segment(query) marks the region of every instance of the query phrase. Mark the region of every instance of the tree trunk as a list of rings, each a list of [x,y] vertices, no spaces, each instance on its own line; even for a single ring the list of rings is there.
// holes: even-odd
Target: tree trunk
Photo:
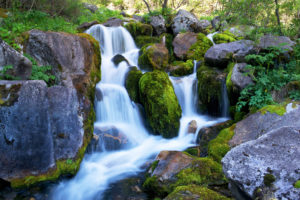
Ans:
[[[281,25],[279,11],[279,7],[278,0],[275,0],[275,6],[276,4],[275,12],[277,19],[277,21],[279,32],[282,36]]]
[[[151,14],[152,13],[149,5],[146,0],[143,0],[144,4],[145,3],[149,13]]]
[[[163,15],[167,14],[164,12],[166,12],[168,0],[164,0],[164,2],[162,6],[162,15]]]

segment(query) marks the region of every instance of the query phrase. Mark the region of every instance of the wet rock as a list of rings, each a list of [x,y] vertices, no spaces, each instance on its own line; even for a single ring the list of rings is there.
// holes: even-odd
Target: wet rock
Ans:
[[[192,45],[197,42],[197,34],[195,33],[190,32],[186,33],[181,33],[176,36],[173,41],[172,44],[174,48],[174,52],[175,56],[179,58],[184,59],[187,57],[187,53]]]
[[[104,23],[103,24],[104,26],[109,27],[113,27],[122,26],[123,24],[123,20],[122,20],[118,18],[113,17],[109,19]]]
[[[194,120],[193,119],[190,123],[189,121],[188,128],[187,132],[190,133],[195,134],[197,129],[197,122]]]
[[[130,65],[128,61],[123,55],[119,54],[115,55],[112,59],[113,63],[117,66],[122,62],[126,62],[128,66],[129,65]]]
[[[162,15],[159,15],[155,16],[151,16],[150,19],[150,23],[152,26],[154,30],[154,33],[159,36],[164,33],[166,33],[167,29],[166,30],[165,20]]]
[[[220,132],[222,130],[231,126],[233,122],[230,120],[229,120],[225,122],[218,123],[212,126],[201,128],[198,133],[196,143],[199,144],[200,156],[203,157],[207,156],[208,154],[208,143],[212,140],[216,138]]]
[[[168,64],[169,56],[169,52],[165,45],[161,43],[157,43],[155,44],[149,45],[145,45],[141,50],[140,56],[138,60],[138,63],[142,70],[143,69],[149,69],[156,70],[154,69],[162,70],[166,70]]]
[[[7,73],[9,75],[20,78],[23,80],[25,80],[29,79],[31,75],[32,65],[31,61],[28,59],[11,47],[5,42],[0,38],[0,70],[1,70],[6,66],[12,66],[12,69],[8,70]]]
[[[176,35],[181,31],[193,32],[197,33],[201,31],[202,29],[200,21],[199,21],[195,15],[185,10],[179,10],[172,22],[172,28],[174,35]]]
[[[254,140],[265,134],[270,131],[285,126],[298,126],[300,123],[300,106],[295,103],[288,103],[290,104],[278,105],[273,105],[267,106],[256,113],[251,115],[243,120],[237,123],[233,133],[235,133],[233,137],[229,142],[230,146],[234,147],[248,141]]]
[[[144,74],[139,81],[139,89],[140,99],[145,109],[147,120],[149,123],[152,130],[155,134],[161,134],[163,137],[168,138],[176,137],[178,133],[180,123],[180,119],[182,111],[177,98],[175,94],[174,89],[167,73],[157,70],[152,71],[154,72],[148,72]]]
[[[260,43],[259,41],[258,47],[261,49],[266,49],[270,47],[280,47],[284,50],[292,51],[294,49],[292,48],[296,43],[292,41],[289,37],[283,36],[276,36],[272,35],[268,34],[270,35],[266,35],[260,38]]]
[[[91,11],[93,13],[95,13],[98,9],[99,8],[95,5],[87,3],[83,3],[83,6],[87,9]]]
[[[233,68],[231,77],[232,85],[236,91],[240,92],[241,91],[246,87],[251,84],[253,84],[252,78],[248,75],[243,75],[248,71],[245,69],[247,65],[246,63],[236,63]]]
[[[83,32],[88,29],[92,26],[100,23],[97,21],[93,21],[91,22],[86,22],[77,27],[78,32]]]
[[[223,68],[227,67],[227,64],[233,59],[237,61],[238,62],[244,62],[245,60],[245,56],[247,55],[255,52],[254,46],[254,42],[249,40],[240,40],[240,41],[218,44],[211,47],[205,54],[205,61],[208,65],[216,67]]]
[[[295,182],[300,179],[299,167],[300,163],[300,150],[298,142],[300,139],[300,128],[298,122],[298,127],[289,127],[285,126],[280,128],[275,128],[255,140],[249,141],[230,150],[222,160],[223,170],[226,176],[229,180],[233,190],[235,187],[235,191],[240,191],[240,193],[234,193],[236,197],[240,199],[241,194],[245,194],[254,200],[259,195],[260,199],[270,199],[270,197],[278,199],[298,199],[300,195],[300,191],[294,187]]]

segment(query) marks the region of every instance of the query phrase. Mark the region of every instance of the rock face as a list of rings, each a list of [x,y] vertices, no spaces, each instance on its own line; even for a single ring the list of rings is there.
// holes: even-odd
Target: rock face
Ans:
[[[222,160],[224,173],[231,183],[232,187],[237,187],[248,196],[254,199],[262,191],[269,191],[263,193],[262,196],[266,196],[267,194],[271,197],[261,199],[289,199],[287,200],[299,199],[300,191],[293,186],[300,178],[299,168],[300,164],[300,150],[299,146],[300,134],[299,122],[297,127],[282,127],[278,129],[274,129],[257,139],[252,141],[247,142],[239,146],[232,149]],[[236,198],[241,199],[237,193]]]
[[[152,26],[156,35],[160,36],[161,34],[166,33],[167,29],[166,30],[165,20],[162,15],[157,15],[159,16],[151,16],[150,19],[150,23]]]
[[[177,136],[180,122],[181,112],[182,112],[177,98],[175,94],[174,89],[170,80],[169,79],[168,74],[162,71],[155,70],[152,72],[148,72],[144,74],[141,78],[139,82],[139,87],[140,99],[145,109],[147,120],[154,133],[159,134],[166,138],[169,138]]]
[[[113,27],[122,26],[123,24],[123,20],[122,20],[118,18],[113,17],[113,18],[108,19],[105,23],[103,23],[104,26],[109,27]]]
[[[187,57],[187,53],[192,45],[197,42],[197,34],[195,33],[190,32],[186,33],[181,33],[176,36],[173,41],[172,44],[174,48],[174,52],[175,56],[181,59],[186,59]]]
[[[241,144],[248,141],[254,140],[272,130],[285,126],[298,126],[300,123],[300,105],[290,103],[285,106],[268,106],[264,108],[260,111],[256,113],[251,115],[245,119],[237,123],[233,133],[235,133],[233,137],[229,142],[229,145],[233,147]]]
[[[83,32],[88,29],[92,26],[100,23],[97,21],[93,21],[91,22],[86,22],[78,26],[77,29],[79,32]]]
[[[230,60],[234,59],[238,62],[242,62],[246,61],[244,59],[246,55],[250,54],[255,52],[254,47],[254,42],[249,40],[241,40],[235,42],[218,44],[211,47],[205,54],[205,62],[211,66],[213,66],[221,68],[225,68]]]
[[[30,75],[31,77],[32,64],[30,60],[21,54],[11,47],[5,42],[0,38],[0,70],[2,70],[4,66],[12,66],[13,68],[7,72],[9,75],[18,77],[24,80],[29,79]]]
[[[247,64],[245,63],[238,63],[236,64],[235,64],[233,69],[232,72],[231,78],[232,84],[235,89],[240,92],[241,91],[247,86],[251,84],[253,84],[252,78],[248,75],[246,76],[243,74],[247,72],[247,70],[245,68]]]
[[[260,38],[260,42],[258,46],[259,48],[264,49],[268,48],[269,47],[282,47],[280,48],[290,51],[294,49],[292,48],[296,43],[290,40],[290,38],[285,36],[280,36],[266,35]]]
[[[156,44],[150,45],[145,45],[141,50],[141,54],[138,60],[139,66],[143,69],[150,69],[154,70],[156,69],[161,70],[165,70],[167,67],[169,58],[169,54],[168,50],[163,43],[157,43]]]
[[[0,86],[0,118],[2,124],[0,141],[1,145],[0,150],[1,157],[0,178],[9,181],[13,187],[26,186],[42,181],[55,179],[64,173],[74,174],[78,169],[89,140],[91,139],[93,130],[94,112],[93,107],[95,84],[100,81],[100,49],[97,41],[85,34],[79,36],[62,33],[46,32],[33,30],[29,33],[29,37],[26,46],[26,51],[42,65],[51,65],[55,74],[59,81],[59,85],[48,88],[46,84],[42,81],[1,81]]]
[[[172,27],[173,33],[176,35],[181,31],[195,32],[196,33],[200,32],[202,30],[200,21],[199,21],[195,15],[185,10],[179,10],[173,20]]]

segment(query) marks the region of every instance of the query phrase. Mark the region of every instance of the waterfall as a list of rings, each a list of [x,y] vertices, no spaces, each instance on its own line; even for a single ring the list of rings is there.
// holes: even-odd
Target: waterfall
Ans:
[[[208,39],[210,39],[212,42],[214,46],[215,44],[215,43],[213,39],[213,36],[218,33],[220,32],[213,32],[215,33],[211,33],[207,35]]]
[[[226,84],[226,80],[223,79],[221,85],[221,94],[222,100],[220,108],[221,106],[221,116],[227,118],[229,118],[230,114],[229,113],[229,109],[230,105],[228,96]]]
[[[171,77],[176,93],[183,111],[179,136],[172,139],[165,139],[160,136],[156,136],[150,135],[145,127],[137,105],[131,101],[124,86],[125,77],[131,65],[138,67],[138,59],[139,49],[136,48],[134,41],[130,34],[122,27],[105,27],[101,25],[96,25],[85,31],[100,42],[102,61],[101,67],[102,75],[102,79],[96,86],[97,99],[95,104],[96,114],[95,130],[106,129],[110,127],[118,131],[127,138],[129,145],[120,150],[109,151],[102,148],[103,152],[94,152],[85,155],[78,172],[75,177],[69,180],[63,180],[52,190],[50,198],[54,200],[78,200],[101,199],[104,192],[111,184],[128,177],[143,171],[142,166],[156,155],[163,150],[174,150],[181,151],[192,145],[195,136],[192,134],[186,134],[186,130],[191,120],[196,120],[199,125],[198,127],[215,123],[217,120],[210,120],[207,116],[202,116],[196,113],[195,99],[196,95],[196,72],[189,76],[179,78]],[[122,62],[117,66],[112,62],[112,58],[117,54],[121,54],[128,60],[129,64]]]

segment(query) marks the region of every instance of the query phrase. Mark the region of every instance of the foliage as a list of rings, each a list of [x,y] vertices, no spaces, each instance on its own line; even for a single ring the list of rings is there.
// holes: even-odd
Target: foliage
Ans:
[[[13,66],[9,65],[8,66],[4,66],[0,71],[0,80],[17,80],[20,78],[12,76],[9,72],[13,69]]]
[[[288,83],[292,81],[300,80],[300,76],[297,73],[297,68],[299,68],[299,56],[300,58],[299,43],[294,50],[294,56],[287,62],[283,56],[284,50],[278,47],[269,48],[266,52],[262,52],[258,54],[252,55],[248,55],[246,58],[248,65],[247,64],[248,73],[252,78],[255,84],[247,86],[241,93],[237,105],[237,111],[241,111],[242,109],[249,108],[251,112],[270,104],[275,104],[270,93],[275,90],[279,90]],[[291,93],[290,97],[294,99],[298,99],[298,91]]]
[[[294,187],[299,189],[300,187],[300,180],[298,180],[294,185]]]

